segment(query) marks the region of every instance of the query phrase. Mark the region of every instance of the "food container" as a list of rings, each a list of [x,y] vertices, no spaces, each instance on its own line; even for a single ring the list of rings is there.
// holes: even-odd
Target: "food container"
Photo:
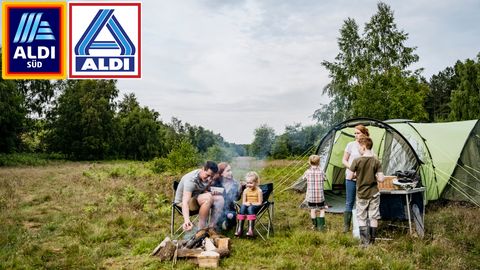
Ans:
[[[384,176],[384,181],[382,182],[378,182],[378,188],[381,190],[391,190],[398,189],[398,187],[397,186],[393,184],[393,180],[397,178],[396,176]]]

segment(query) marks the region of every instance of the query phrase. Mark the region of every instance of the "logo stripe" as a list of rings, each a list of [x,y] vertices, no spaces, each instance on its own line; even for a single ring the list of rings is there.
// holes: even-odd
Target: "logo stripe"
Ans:
[[[46,28],[40,27],[39,29],[38,27],[38,32],[36,33],[41,34],[52,34],[52,30],[50,28]]]
[[[50,34],[44,35],[42,34],[38,34],[36,37],[37,40],[55,40],[54,36]]]
[[[89,53],[87,49],[98,35],[101,30],[105,25],[106,24],[113,13],[113,9],[105,9],[101,10],[102,14],[100,18],[95,24],[90,33],[87,34],[87,38],[84,41],[84,51],[85,55],[89,55]]]
[[[33,19],[35,15],[35,13],[30,13],[28,17],[28,19],[21,39],[20,42],[23,43],[25,42],[28,36],[32,23]]]
[[[18,42],[22,33],[22,31],[24,27],[26,19],[28,15],[28,13],[23,13],[18,27],[16,33],[15,37],[13,42],[16,43]]]
[[[110,20],[109,25],[110,27],[110,24],[113,28],[116,34],[120,38],[122,42],[121,43],[125,48],[125,54],[128,55],[133,55],[135,52],[135,48],[133,44],[124,31],[119,25],[120,25],[118,21],[115,16],[112,16],[112,20]],[[128,45],[128,49],[126,48]]]
[[[85,37],[86,38],[82,37],[82,41],[79,47],[79,52],[76,54],[85,55],[89,55],[89,53],[86,49],[88,45],[91,41],[99,33],[95,33],[100,29],[100,25],[104,26],[107,21],[107,17],[108,15],[113,13],[113,10],[108,10],[102,9],[97,12],[96,20],[95,18],[90,24],[89,28],[85,33]]]
[[[38,26],[43,13],[38,13],[35,18],[35,20],[32,29],[31,29],[29,38],[27,42],[30,43],[32,42],[34,38],[37,31]]]

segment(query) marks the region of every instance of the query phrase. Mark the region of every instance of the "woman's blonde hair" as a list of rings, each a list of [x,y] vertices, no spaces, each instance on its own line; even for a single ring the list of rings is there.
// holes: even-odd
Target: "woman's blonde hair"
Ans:
[[[253,181],[258,185],[260,183],[260,179],[258,174],[254,171],[251,171],[247,173],[246,172],[245,179],[252,178]]]

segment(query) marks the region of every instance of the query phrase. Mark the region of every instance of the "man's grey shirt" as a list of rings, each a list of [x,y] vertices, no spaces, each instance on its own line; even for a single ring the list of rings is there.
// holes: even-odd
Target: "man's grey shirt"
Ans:
[[[192,192],[192,197],[193,197],[197,196],[205,191],[208,185],[208,181],[205,181],[205,182],[201,180],[199,175],[200,171],[200,169],[196,169],[196,170],[190,172],[183,176],[180,181],[176,191],[175,198],[175,203],[181,203],[182,201],[183,193],[184,191],[188,192]]]

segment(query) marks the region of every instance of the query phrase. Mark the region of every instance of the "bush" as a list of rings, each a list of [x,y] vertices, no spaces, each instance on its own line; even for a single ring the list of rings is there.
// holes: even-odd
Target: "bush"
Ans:
[[[191,168],[196,167],[200,163],[201,159],[197,149],[193,145],[187,141],[182,141],[177,145],[173,148],[166,158],[155,158],[152,162],[152,171],[158,173],[167,172],[167,171],[172,173],[177,174],[181,173]]]

